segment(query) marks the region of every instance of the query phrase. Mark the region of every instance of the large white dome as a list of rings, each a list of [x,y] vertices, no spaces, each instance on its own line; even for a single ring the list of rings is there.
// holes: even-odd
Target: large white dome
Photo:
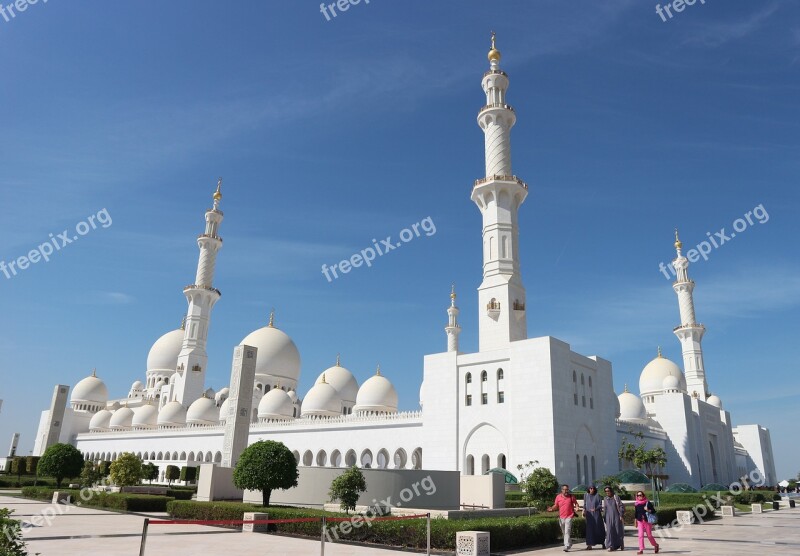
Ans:
[[[178,358],[180,353],[185,332],[182,328],[167,333],[162,336],[154,343],[149,352],[147,360],[147,371],[176,371]]]
[[[157,422],[158,426],[177,427],[185,426],[186,422],[187,412],[181,403],[177,401],[173,401],[166,404],[159,413]]]
[[[319,375],[315,383],[318,384],[322,382],[323,378],[337,390],[343,402],[353,404],[355,403],[359,388],[359,386],[353,374],[347,369],[339,365],[338,359],[337,364],[327,369]]]
[[[76,384],[72,392],[71,399],[71,403],[84,403],[105,405],[108,400],[108,390],[103,381],[96,377],[96,375],[93,371],[92,375],[83,379]]]
[[[255,375],[267,375],[274,378],[278,381],[282,381],[288,385],[295,386],[299,378],[301,362],[298,349],[290,337],[284,332],[273,326],[266,326],[251,333],[241,341],[239,345],[247,345],[258,348]]]
[[[126,406],[121,408],[114,412],[110,420],[110,428],[113,430],[126,430],[131,428],[134,415],[134,411]]]
[[[157,407],[148,403],[135,409],[132,424],[133,428],[153,428],[157,427],[158,411]]]
[[[105,431],[109,430],[110,426],[110,421],[113,414],[109,410],[104,409],[99,411],[93,415],[90,421],[89,427],[90,431]]]
[[[626,387],[625,391],[618,396],[620,410],[620,414],[619,418],[622,420],[639,422],[647,419],[645,406],[640,398],[634,394],[629,392]]]
[[[285,420],[293,417],[293,402],[289,394],[281,389],[276,388],[271,390],[261,398],[258,408],[258,418],[265,419]]]
[[[219,414],[219,418],[220,422],[224,423],[227,419],[230,406],[231,402],[230,398],[226,398],[222,404],[221,403]]]
[[[398,406],[398,396],[391,382],[380,374],[377,374],[366,381],[359,390],[354,411],[358,413],[365,412],[392,413],[396,413]]]
[[[201,397],[191,404],[187,412],[186,421],[188,424],[201,425],[217,425],[219,421],[219,411],[214,400],[207,397]]]
[[[686,385],[685,378],[679,367],[675,363],[664,357],[660,354],[645,366],[640,376],[639,387],[641,397],[650,394],[661,393],[663,390],[664,379],[669,376],[675,376],[680,382],[680,387],[681,391],[686,391]]]
[[[302,415],[330,417],[337,416],[342,414],[342,400],[337,390],[323,378],[323,381],[313,386],[304,399],[302,407]]]

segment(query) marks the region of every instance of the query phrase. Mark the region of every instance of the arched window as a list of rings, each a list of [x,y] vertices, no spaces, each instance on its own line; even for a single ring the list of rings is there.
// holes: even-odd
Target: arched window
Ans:
[[[342,460],[342,456],[340,451],[338,450],[334,450],[331,455],[331,457],[330,462],[332,467],[341,467]]]
[[[487,382],[488,380],[488,375],[486,371],[482,371],[481,376],[481,382]]]
[[[578,398],[577,379],[577,375],[576,371],[573,371],[573,390],[574,404],[577,405],[578,403]]]
[[[583,374],[581,376],[581,381],[582,401],[582,406],[586,408],[586,397],[585,378]]]
[[[504,372],[502,368],[499,368],[497,372],[497,377],[498,381],[504,379]]]
[[[481,372],[481,404],[485,406],[488,402],[488,374],[485,370]]]
[[[387,469],[389,465],[389,454],[386,449],[381,449],[377,454],[376,459],[377,469]]]
[[[465,378],[465,383],[467,384],[471,384],[472,382],[472,378],[471,373],[467,372]]]
[[[368,469],[372,468],[373,461],[373,457],[372,453],[368,448],[362,452],[361,457],[361,468]]]
[[[416,470],[422,470],[422,448],[418,446],[412,453],[412,468]]]
[[[313,455],[311,451],[307,450],[303,455],[303,465],[306,466],[311,466],[313,462]]]
[[[593,390],[592,379],[591,375],[588,379],[589,391],[589,401],[590,409],[593,409]]]
[[[351,467],[357,464],[357,456],[354,450],[350,449],[346,454],[345,459],[345,464],[347,467]]]
[[[466,465],[465,474],[468,475],[474,475],[474,458],[472,455],[468,455],[466,459]]]
[[[324,450],[320,450],[317,455],[316,458],[316,465],[320,467],[324,467],[326,465],[327,461],[327,454]]]
[[[591,477],[592,483],[595,483],[597,478],[596,477],[595,457],[593,455],[591,458]]]
[[[581,468],[580,455],[576,455],[576,483],[580,484],[581,482]]]
[[[585,454],[583,457],[583,479],[582,483],[587,485],[588,481],[589,470],[588,467],[588,458]]]
[[[504,403],[504,372],[502,368],[497,370],[497,403]]]
[[[484,454],[481,459],[481,474],[485,474],[489,471],[490,467],[490,459],[488,455]]]
[[[394,467],[397,469],[405,469],[407,464],[407,455],[404,449],[400,448],[394,453]]]
[[[502,469],[506,469],[506,456],[503,454],[499,454],[497,458],[497,467]]]

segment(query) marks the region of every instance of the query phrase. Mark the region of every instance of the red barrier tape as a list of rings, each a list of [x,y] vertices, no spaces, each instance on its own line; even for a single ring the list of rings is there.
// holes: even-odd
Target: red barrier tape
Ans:
[[[251,524],[293,523],[312,522],[321,522],[321,518],[297,518],[293,519],[259,520],[172,520],[150,521],[149,525],[174,525],[178,524],[195,525],[228,525]]]
[[[326,518],[326,522],[339,522],[350,521],[357,518],[361,518],[365,521],[381,521],[402,520],[409,519],[428,518],[427,514],[418,514],[420,515],[400,516],[370,517],[359,515],[355,515],[351,518],[336,518],[332,517]]]

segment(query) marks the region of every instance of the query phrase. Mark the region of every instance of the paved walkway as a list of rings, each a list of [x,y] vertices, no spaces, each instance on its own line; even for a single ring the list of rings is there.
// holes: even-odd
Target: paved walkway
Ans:
[[[39,515],[40,524],[27,530],[25,536],[30,554],[39,553],[43,556],[137,555],[139,550],[144,515],[122,514],[78,507],[59,506],[0,495],[0,506],[15,510],[14,516],[25,521]],[[758,555],[800,555],[800,507],[757,515],[744,515],[686,527],[672,536],[659,541],[662,554],[717,556]],[[319,555],[320,541],[261,534],[248,534],[209,527],[185,525],[151,527],[146,549],[146,556],[176,556],[215,553],[249,553],[261,555]],[[326,543],[325,556],[349,556],[409,554],[403,551],[340,544]],[[536,555],[564,554],[562,546],[503,554]],[[628,531],[625,553],[635,554],[637,544],[635,533]],[[585,553],[583,545],[576,544],[571,551]],[[154,518],[166,518],[165,514],[146,514]],[[645,553],[652,554],[652,550],[648,548]]]

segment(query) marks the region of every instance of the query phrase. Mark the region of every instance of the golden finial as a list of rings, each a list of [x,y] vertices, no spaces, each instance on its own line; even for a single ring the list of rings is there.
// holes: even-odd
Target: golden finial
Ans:
[[[624,386],[624,393],[628,393],[629,391],[627,383]]]
[[[340,354],[337,353],[336,362],[336,367],[341,367],[340,362]]]
[[[499,50],[496,49],[496,33],[492,30],[491,44],[491,48],[488,54],[488,58],[490,62],[499,62],[501,58],[501,54]]]
[[[455,283],[451,284],[451,292],[450,296],[451,300],[455,300],[456,298],[455,287]]]
[[[323,373],[321,379],[321,384],[326,384],[326,375],[327,374]]]
[[[222,199],[221,187],[222,183],[222,177],[219,177],[216,191],[213,196],[213,199],[218,202]]]
[[[92,370],[92,374],[91,376],[96,378],[97,377],[96,372],[96,368],[93,368]]]
[[[658,346],[657,351],[657,357],[659,358],[663,358],[662,351],[660,346]]]
[[[683,249],[682,248],[682,243],[679,238],[678,230],[679,229],[675,228],[675,241],[674,245],[677,250]]]
[[[273,308],[272,307],[268,324],[268,327],[273,327],[274,329],[274,323],[275,309]]]
[[[376,376],[381,376],[381,372],[380,365],[379,363],[377,366],[376,372]]]
[[[187,318],[185,315],[182,319],[182,322],[180,328],[181,330],[185,330],[186,328],[186,324]]]

